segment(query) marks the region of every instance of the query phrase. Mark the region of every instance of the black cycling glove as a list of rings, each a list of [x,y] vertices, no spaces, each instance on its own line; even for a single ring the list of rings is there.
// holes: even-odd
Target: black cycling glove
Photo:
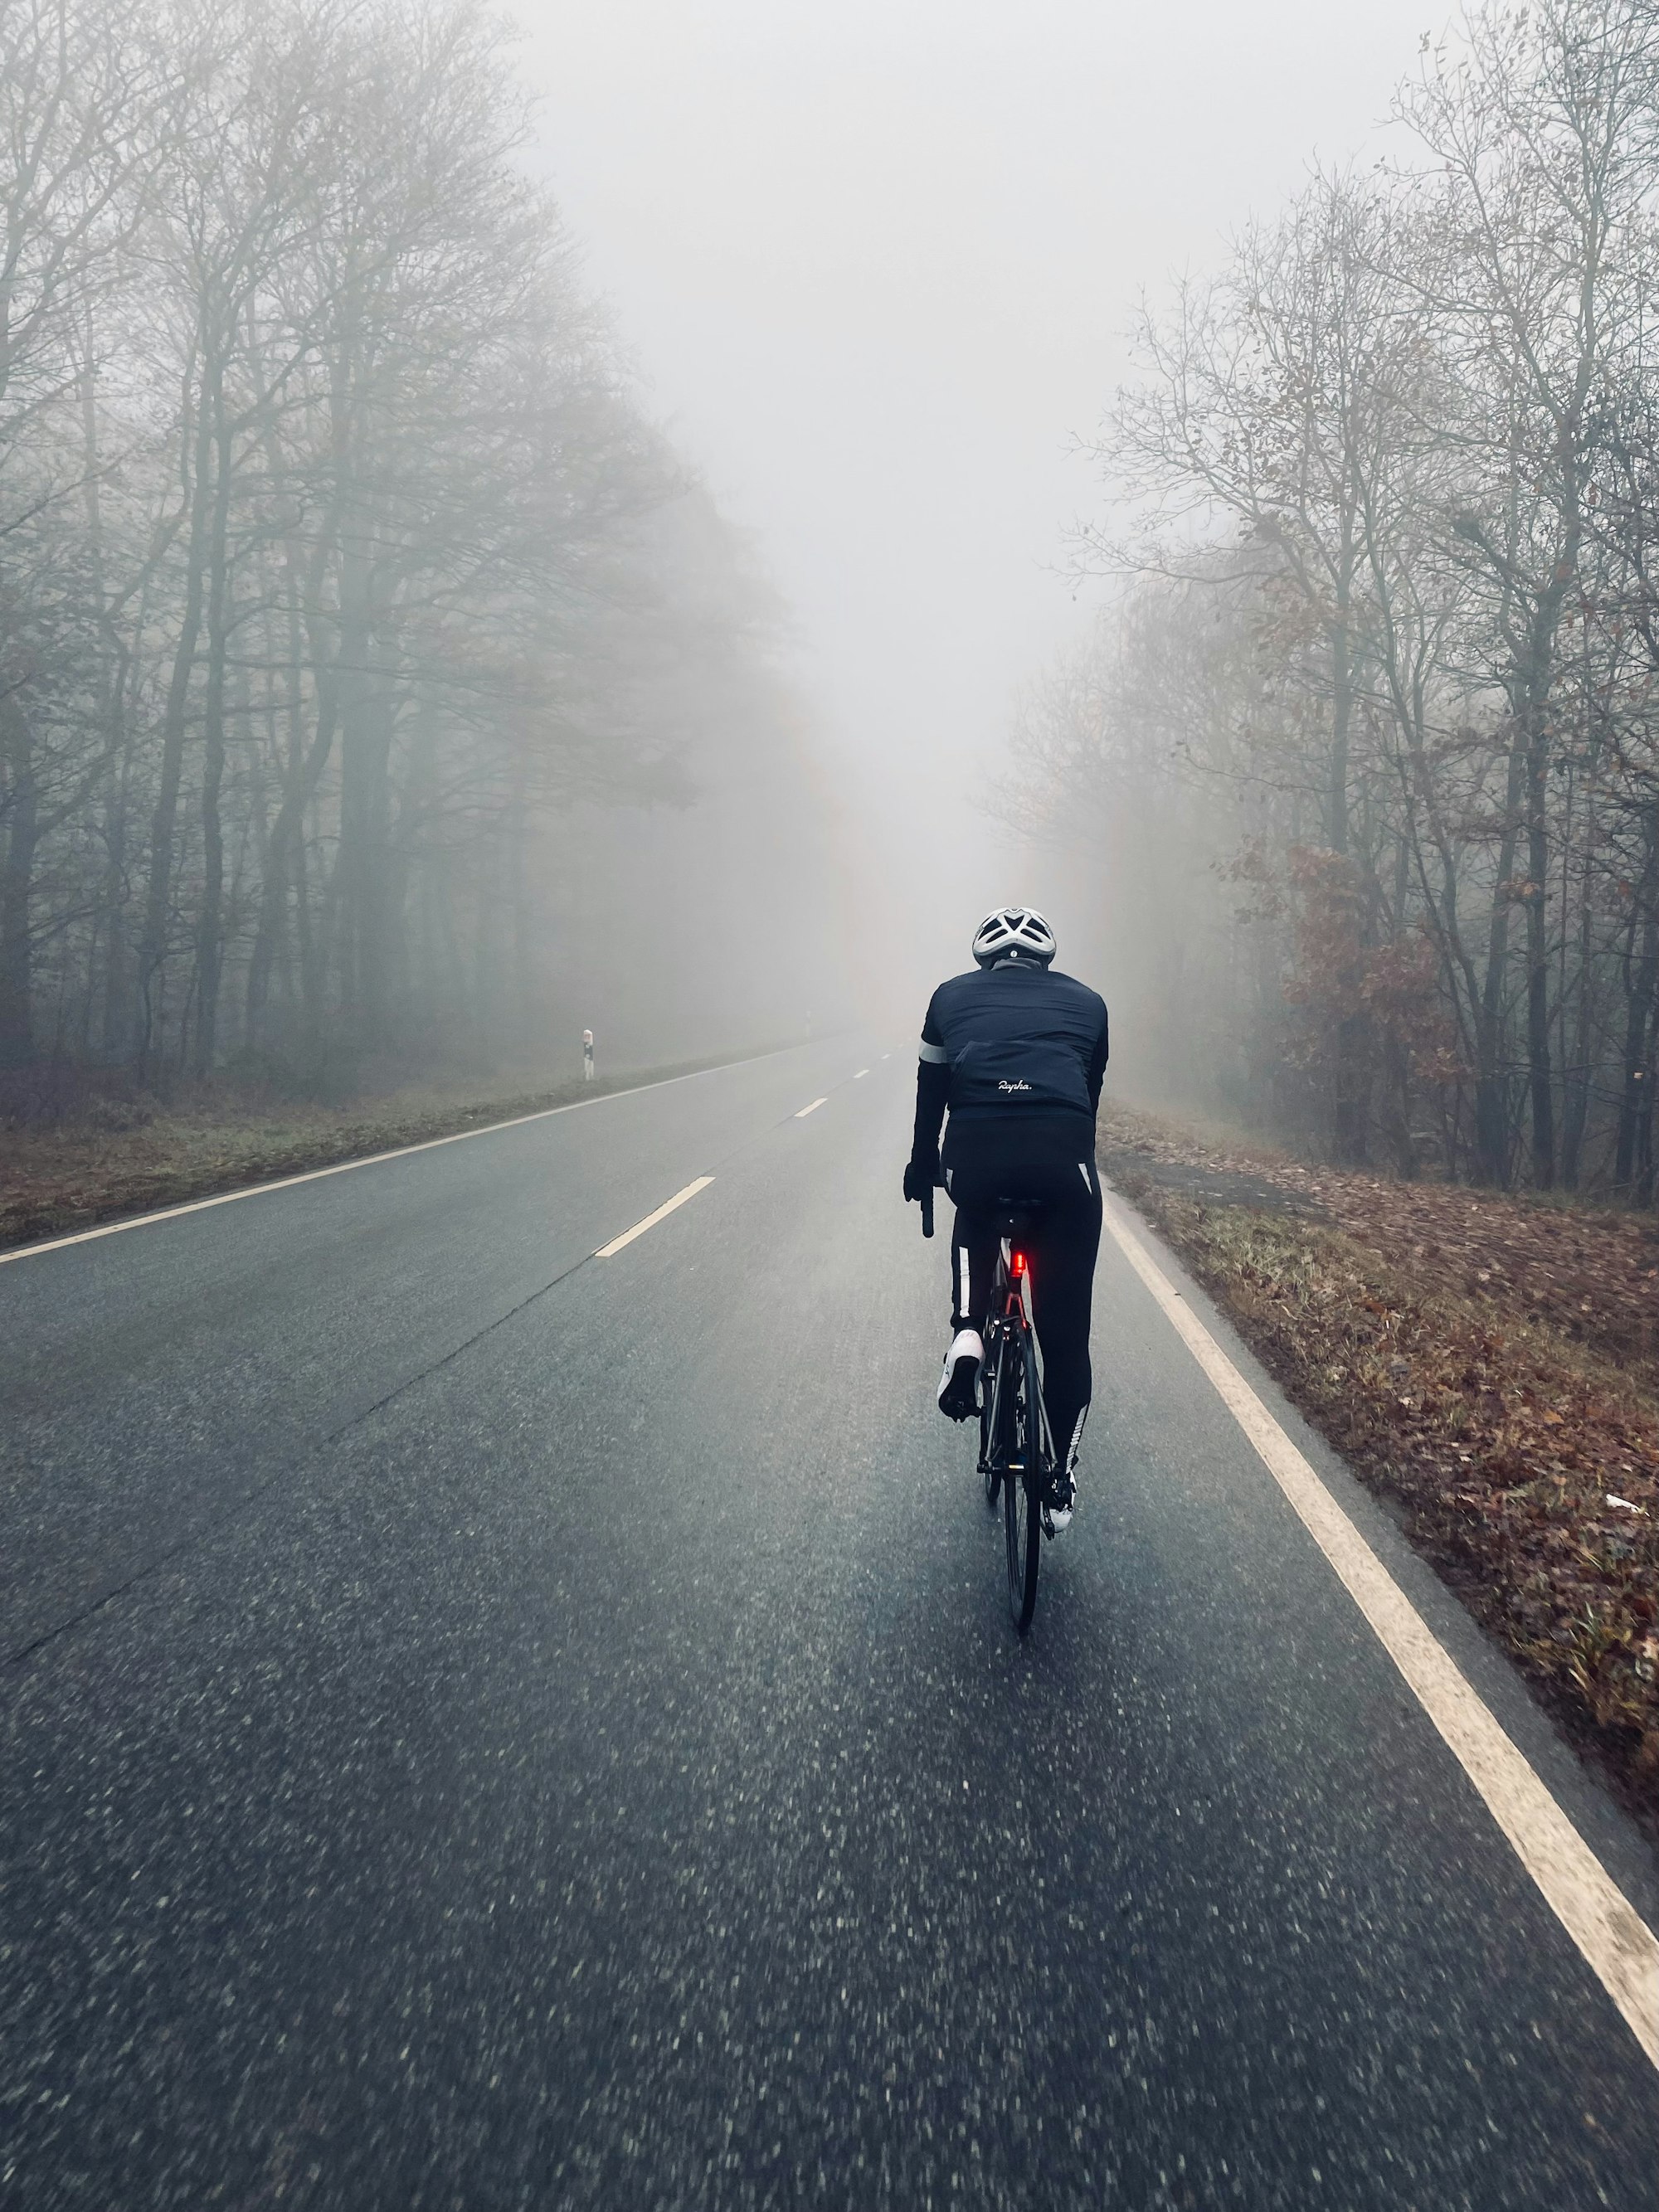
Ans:
[[[938,1185],[939,1179],[937,1156],[931,1161],[912,1158],[906,1165],[903,1176],[903,1194],[906,1202],[921,1202]]]

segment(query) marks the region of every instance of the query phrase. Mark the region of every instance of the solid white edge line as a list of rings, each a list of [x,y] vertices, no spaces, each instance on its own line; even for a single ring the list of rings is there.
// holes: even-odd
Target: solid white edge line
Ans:
[[[714,1177],[706,1174],[688,1184],[648,1215],[595,1252],[594,1258],[607,1259],[614,1255],[712,1183]]]
[[[827,1094],[816,1099],[800,1109],[794,1115],[793,1118],[804,1118],[827,1102]]]
[[[1126,1258],[1194,1357],[1358,1607],[1435,1727],[1457,1759],[1542,1895],[1607,1992],[1650,2061],[1659,2068],[1659,1942],[1633,1908],[1315,1470],[1125,1221],[1117,1203],[1107,1204],[1105,1223]]]
[[[1,1266],[258,1195],[269,1194],[325,1178],[568,1113],[744,1066],[775,1055],[765,1053],[745,1060],[726,1063],[559,1105],[414,1144],[332,1164],[324,1168],[261,1182],[157,1211],[138,1214],[45,1242],[0,1252]]]

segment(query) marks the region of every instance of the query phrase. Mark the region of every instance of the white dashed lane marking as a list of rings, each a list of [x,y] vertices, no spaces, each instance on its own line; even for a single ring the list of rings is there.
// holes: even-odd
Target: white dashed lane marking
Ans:
[[[0,1253],[0,1267],[256,1197],[267,1196],[302,1185],[379,1165],[574,1112],[581,1111],[751,1064],[742,1060],[602,1093],[597,1097],[582,1099],[299,1173],[107,1223],[88,1230]]]
[[[1188,1348],[1322,1552],[1433,1724],[1458,1760],[1539,1889],[1656,2066],[1659,2066],[1659,1941],[1628,1902],[1555,1800],[1306,1459],[1164,1272],[1116,1204],[1108,1204],[1105,1224],[1134,1271]]]
[[[793,1118],[805,1118],[827,1102],[827,1095],[816,1099],[799,1110]]]
[[[869,1067],[865,1067],[855,1072],[853,1079],[857,1080],[866,1077],[870,1072]]]
[[[596,1251],[593,1257],[608,1260],[712,1183],[714,1176],[706,1175],[695,1180],[635,1224]]]

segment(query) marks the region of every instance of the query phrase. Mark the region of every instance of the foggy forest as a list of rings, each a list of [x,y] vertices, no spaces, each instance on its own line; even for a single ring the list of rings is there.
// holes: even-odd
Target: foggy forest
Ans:
[[[506,33],[469,6],[13,2],[7,10],[5,258],[0,276],[0,1066],[118,1069],[141,1086],[483,1046],[609,1008],[623,1045],[659,1056],[785,1033],[847,998],[846,957],[826,949],[848,894],[845,837],[803,700],[776,647],[789,622],[758,560],[655,422],[552,198],[518,158],[534,125]],[[1607,1188],[1651,1204],[1659,1021],[1659,625],[1653,575],[1659,436],[1653,320],[1659,46],[1647,7],[1559,0],[1529,14],[1490,9],[1421,52],[1384,158],[1366,167],[1313,166],[1295,199],[1243,224],[1219,267],[1152,291],[1136,326],[1137,371],[1083,442],[1097,489],[1070,555],[1096,612],[1015,713],[984,808],[1057,878],[1109,974],[1133,1090],[1204,1109],[1342,1161],[1490,1182]],[[683,957],[686,912],[746,896],[769,918],[717,994]]]
[[[710,1049],[798,1028],[803,963],[788,962],[792,913],[823,896],[822,810],[809,808],[800,715],[769,651],[779,614],[753,561],[641,407],[620,342],[588,295],[556,206],[518,161],[532,124],[505,33],[472,9],[404,1],[116,5],[100,0],[8,0],[3,80],[4,258],[0,266],[0,1068],[112,1066],[153,1091],[223,1069],[313,1079],[379,1052],[466,1050],[597,1013],[612,1053]],[[747,1036],[682,971],[654,989],[641,975],[707,897],[768,896],[767,975],[726,979]]]
[[[1020,719],[1012,795],[1035,836],[1058,837],[1073,874],[1100,884],[1103,939],[1135,945],[1121,1001],[1148,1094],[1209,1109],[1339,1161],[1503,1184],[1610,1188],[1651,1205],[1659,990],[1659,356],[1654,349],[1659,172],[1659,32],[1651,7],[1564,0],[1533,11],[1485,10],[1456,42],[1424,40],[1420,76],[1396,95],[1399,149],[1371,168],[1316,170],[1291,204],[1240,229],[1224,266],[1152,298],[1136,328],[1139,367],[1090,447],[1113,499],[1073,550],[1116,586],[1091,635],[1033,687]]]

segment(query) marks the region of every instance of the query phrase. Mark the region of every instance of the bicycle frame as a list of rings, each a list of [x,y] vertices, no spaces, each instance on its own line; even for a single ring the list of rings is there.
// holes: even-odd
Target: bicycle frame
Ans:
[[[1000,1361],[994,1361],[993,1346],[1007,1331],[1035,1339],[1035,1329],[1029,1301],[1031,1278],[1029,1256],[1012,1236],[1002,1236],[999,1261],[994,1273],[984,1336],[986,1346],[985,1374],[994,1380],[987,1408],[994,1404],[994,1392],[1003,1378]],[[1045,1404],[1040,1407],[1041,1442],[1045,1457],[1052,1464],[1054,1451]],[[986,1472],[982,1448],[981,1471]]]
[[[980,1468],[988,1504],[994,1508],[1000,1491],[1004,1507],[1011,1615],[1019,1633],[1027,1632],[1034,1611],[1038,1565],[1053,1446],[1042,1393],[1035,1335],[1030,1304],[1030,1267],[1018,1215],[1000,1222],[1000,1249],[986,1320]]]

